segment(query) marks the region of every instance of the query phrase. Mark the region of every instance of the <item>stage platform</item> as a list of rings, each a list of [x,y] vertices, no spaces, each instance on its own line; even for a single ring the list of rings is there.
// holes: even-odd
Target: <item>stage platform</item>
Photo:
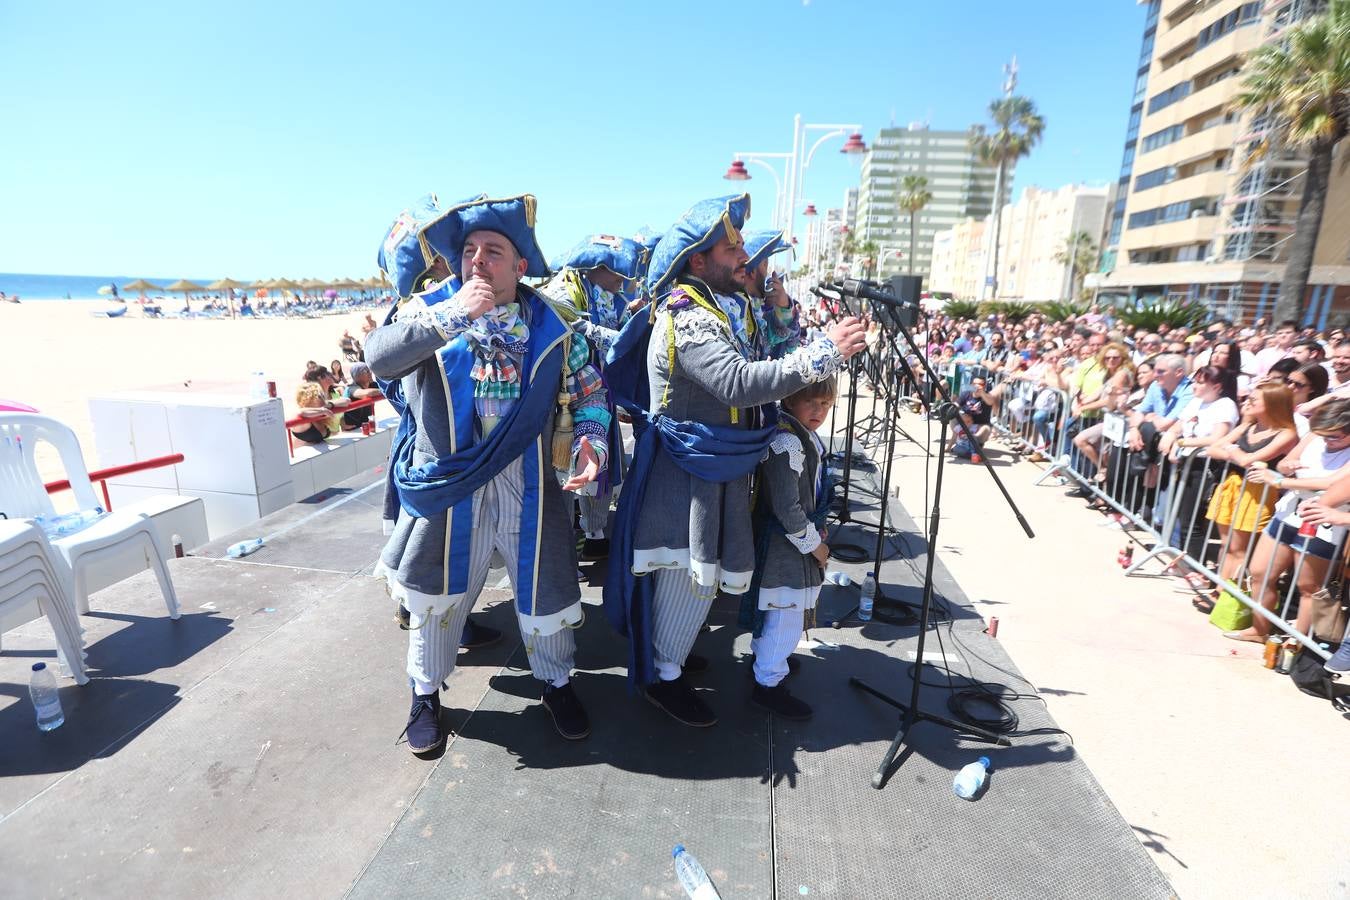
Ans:
[[[792,690],[817,709],[809,723],[782,723],[749,705],[748,636],[736,629],[734,602],[720,600],[695,648],[713,663],[697,682],[722,720],[705,731],[679,726],[626,688],[622,645],[600,614],[598,566],[586,565],[587,621],[578,635],[576,690],[593,717],[593,735],[577,744],[560,740],[538,700],[498,571],[474,614],[509,634],[498,646],[462,655],[442,700],[455,733],[438,761],[420,761],[395,742],[407,714],[405,642],[382,584],[368,576],[380,546],[381,473],[372,471],[171,564],[185,614],[169,621],[149,572],[98,594],[84,622],[93,682],[82,688],[62,682],[67,724],[46,736],[35,729],[26,689],[28,665],[55,654],[42,621],[6,635],[0,662],[0,892],[13,896],[185,896],[654,898],[682,896],[669,858],[672,845],[683,843],[709,868],[724,898],[827,897],[1169,897],[1171,889],[1065,737],[1013,737],[1013,748],[994,748],[921,723],[882,791],[869,780],[898,725],[897,711],[849,684],[853,676],[898,696],[908,695],[917,628],[880,622],[812,628]],[[948,660],[954,672],[1033,693],[940,564],[936,586],[949,615],[928,634],[927,658]],[[913,521],[893,503],[898,529],[882,579],[886,594],[917,604],[924,556]],[[987,790],[973,803],[953,796],[954,771],[984,753],[994,762]],[[947,681],[930,666],[921,706],[946,716]],[[1040,702],[1032,697],[1011,703],[1026,730],[1054,726]],[[820,617],[840,616],[853,606],[857,589],[828,586]],[[241,561],[223,557],[230,542],[264,534],[267,546]],[[868,518],[869,470],[857,473],[856,516]],[[871,544],[873,531],[851,523],[834,540]]]

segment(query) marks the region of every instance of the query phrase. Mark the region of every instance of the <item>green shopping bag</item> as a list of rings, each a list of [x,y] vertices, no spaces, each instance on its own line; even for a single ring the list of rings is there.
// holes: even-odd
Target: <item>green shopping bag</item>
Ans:
[[[1223,590],[1217,599],[1209,617],[1209,623],[1224,631],[1241,631],[1251,626],[1253,616],[1250,609],[1227,590]]]

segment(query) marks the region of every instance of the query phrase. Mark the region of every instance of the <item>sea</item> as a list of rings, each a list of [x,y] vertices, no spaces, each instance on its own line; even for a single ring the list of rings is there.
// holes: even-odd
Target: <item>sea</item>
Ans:
[[[36,301],[102,299],[99,288],[114,284],[120,290],[121,286],[143,277],[154,284],[166,285],[178,280],[182,276],[146,276],[124,275],[94,276],[0,273],[0,290],[9,298],[18,297],[21,302]],[[207,284],[218,279],[214,278],[190,278],[186,279],[201,284]],[[137,296],[133,291],[131,297]]]

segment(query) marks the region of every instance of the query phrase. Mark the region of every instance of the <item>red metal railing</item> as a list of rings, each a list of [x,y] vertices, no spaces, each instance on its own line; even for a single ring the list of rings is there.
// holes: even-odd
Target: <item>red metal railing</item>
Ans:
[[[108,479],[132,473],[175,465],[184,461],[184,454],[177,453],[112,467],[92,471],[88,473],[90,481],[99,483],[105,503],[104,509],[111,512],[112,508],[107,485]],[[45,483],[45,490],[50,494],[70,489],[70,481],[65,479]]]
[[[344,406],[330,409],[325,416],[308,416],[298,415],[285,421],[286,431],[290,455],[294,457],[294,436],[291,429],[302,424],[321,422],[328,418],[337,417],[349,411],[373,406],[385,397],[380,397],[355,400]]]

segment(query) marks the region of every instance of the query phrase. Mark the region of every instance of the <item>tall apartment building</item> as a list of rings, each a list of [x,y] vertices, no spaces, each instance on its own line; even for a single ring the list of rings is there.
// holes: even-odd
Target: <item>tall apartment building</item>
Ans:
[[[968,145],[968,131],[935,131],[916,123],[904,128],[886,128],[871,142],[863,163],[857,209],[856,230],[861,241],[875,241],[881,249],[878,277],[907,272],[910,249],[909,216],[897,208],[900,179],[911,174],[926,176],[933,199],[918,216],[914,273],[929,276],[934,232],[951,227],[966,218],[987,216],[993,207],[995,170],[978,162]],[[1011,196],[1011,176],[1004,189],[1004,199]]]
[[[1000,222],[998,271],[999,299],[1042,301],[1068,298],[1072,287],[1071,266],[1056,259],[1071,235],[1085,231],[1096,243],[1107,211],[1108,188],[1068,185],[1052,191],[1028,186],[1015,204],[1005,204]],[[952,293],[964,299],[978,299],[984,274],[985,239],[990,223],[986,220],[967,220],[935,234],[930,290]]]
[[[1204,303],[1230,317],[1269,315],[1273,310],[1300,197],[1305,163],[1300,155],[1286,149],[1248,166],[1248,153],[1261,139],[1267,126],[1265,115],[1239,115],[1229,107],[1240,86],[1242,64],[1249,53],[1325,5],[1316,0],[1146,0],[1145,26],[1116,200],[1111,213],[1099,292],[1138,298],[1166,297]],[[1350,178],[1335,164],[1305,307],[1307,323],[1324,326],[1334,305],[1350,306]]]

